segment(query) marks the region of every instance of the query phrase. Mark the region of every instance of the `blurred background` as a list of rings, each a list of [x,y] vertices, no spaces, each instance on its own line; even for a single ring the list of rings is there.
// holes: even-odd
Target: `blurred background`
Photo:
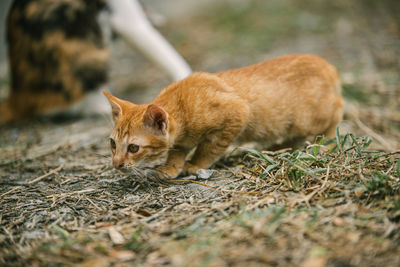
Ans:
[[[338,68],[343,82],[343,94],[346,100],[346,109],[345,120],[341,125],[341,131],[346,132],[350,131],[360,135],[369,135],[374,138],[376,148],[387,150],[399,150],[400,127],[400,0],[339,0],[335,1],[309,0],[298,1],[294,0],[213,0],[192,1],[178,0],[148,0],[141,2],[152,23],[187,61],[194,71],[216,72],[248,65],[289,53],[312,53],[322,56]],[[116,36],[110,35],[107,42],[111,52],[111,61],[109,67],[109,90],[118,96],[139,103],[150,101],[164,87],[170,83],[167,75]],[[7,72],[5,37],[5,18],[10,1],[0,2],[1,27],[0,58],[0,98],[7,96],[9,84]]]
[[[57,120],[43,117],[0,126],[0,265],[69,266],[82,262],[81,266],[158,266],[162,265],[189,266],[259,266],[266,265],[297,266],[399,266],[399,231],[400,205],[398,152],[391,155],[356,153],[323,154],[314,161],[295,153],[296,163],[285,164],[283,154],[272,156],[281,166],[275,178],[263,175],[277,166],[247,156],[223,162],[218,166],[215,179],[201,181],[226,191],[222,192],[196,184],[141,186],[141,177],[120,174],[112,168],[108,138],[113,126],[112,118],[104,116],[82,116]],[[400,0],[157,0],[140,0],[152,23],[186,60],[194,71],[217,72],[252,64],[290,53],[312,53],[322,56],[337,67],[341,76],[346,104],[344,121],[340,125],[340,133],[351,132],[358,136],[371,136],[374,141],[369,148],[390,151],[400,150]],[[138,103],[148,102],[172,81],[166,74],[115,34],[108,32],[105,37],[110,53],[108,90],[117,96]],[[0,99],[5,99],[10,91],[5,34],[7,12],[12,0],[0,0]],[[318,180],[310,177],[297,163],[318,175]],[[239,193],[262,192],[261,196],[233,194],[231,188]],[[41,0],[47,3],[76,2],[76,0]],[[320,173],[326,162],[327,173]]]

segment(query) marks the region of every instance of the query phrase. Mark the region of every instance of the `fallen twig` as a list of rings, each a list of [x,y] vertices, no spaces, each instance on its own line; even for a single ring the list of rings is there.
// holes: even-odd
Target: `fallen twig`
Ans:
[[[55,169],[52,170],[47,173],[32,180],[26,183],[28,184],[32,184],[41,180],[57,172],[62,169],[64,165],[63,164],[61,165]]]
[[[85,193],[94,191],[97,189],[86,189],[82,190],[76,191],[66,193],[54,194],[46,196],[48,198],[56,197],[69,196],[71,195]]]
[[[223,192],[239,194],[259,195],[264,195],[260,192],[252,191],[244,191],[246,192],[240,191],[232,190],[220,188],[196,181],[192,180],[177,180],[174,179],[170,180],[166,180],[166,182],[175,183],[192,183],[200,185],[206,187],[211,188],[215,190],[218,190]]]

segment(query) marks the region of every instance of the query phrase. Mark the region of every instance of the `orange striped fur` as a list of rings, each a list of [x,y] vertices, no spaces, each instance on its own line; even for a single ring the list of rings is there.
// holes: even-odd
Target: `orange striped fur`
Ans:
[[[206,73],[195,73],[183,80],[169,85],[149,104],[137,105],[117,98],[104,92],[112,107],[115,126],[110,138],[115,145],[112,149],[113,153],[113,164],[116,168],[143,167],[152,168],[161,164],[157,169],[166,177],[175,177],[182,173],[193,173],[202,168],[208,168],[223,154],[227,147],[235,141],[240,142],[256,141],[267,147],[287,146],[317,135],[324,134],[328,136],[334,136],[336,125],[341,121],[343,113],[343,102],[340,91],[340,81],[336,68],[316,55],[287,55],[246,67],[214,74]],[[191,159],[187,161],[186,156],[194,148],[196,149]]]

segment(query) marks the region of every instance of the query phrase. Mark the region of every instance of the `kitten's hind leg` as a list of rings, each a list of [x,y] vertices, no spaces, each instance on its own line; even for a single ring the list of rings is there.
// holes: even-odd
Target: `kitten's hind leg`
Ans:
[[[336,100],[335,106],[336,106],[335,110],[332,116],[330,125],[327,128],[323,133],[323,134],[329,138],[334,138],[336,134],[336,128],[338,124],[342,121],[344,112],[344,105],[343,101],[339,96]]]
[[[294,150],[303,147],[305,143],[305,141],[312,141],[313,139],[313,137],[296,137],[291,139],[290,139],[280,144],[276,144],[269,147],[268,146],[268,150],[272,151],[276,151],[290,148]]]

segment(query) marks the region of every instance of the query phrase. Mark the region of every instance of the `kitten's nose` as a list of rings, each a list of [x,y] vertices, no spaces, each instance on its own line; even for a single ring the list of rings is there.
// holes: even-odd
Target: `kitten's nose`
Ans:
[[[112,163],[113,163],[114,168],[119,169],[123,167],[124,166],[124,162],[120,160],[116,160],[114,159]]]

